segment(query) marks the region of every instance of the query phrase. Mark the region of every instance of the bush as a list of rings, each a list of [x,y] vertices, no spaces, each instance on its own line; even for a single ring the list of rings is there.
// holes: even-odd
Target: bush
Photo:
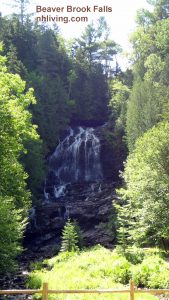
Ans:
[[[163,259],[162,259],[158,256],[151,256],[149,257],[144,259],[142,263],[132,268],[132,278],[135,284],[140,287],[148,286],[155,287],[155,282],[153,286],[153,278],[157,277],[164,272],[165,269],[166,271],[166,264]],[[161,286],[164,288],[165,288],[165,286]]]
[[[134,264],[134,265],[142,262],[145,256],[145,253],[144,249],[138,248],[134,246],[130,247],[129,247],[125,249],[123,247],[119,246],[117,248],[117,252],[121,255],[125,257],[130,263]]]
[[[151,274],[149,279],[147,285],[149,288],[156,288],[154,289],[162,288],[169,289],[169,270],[163,270],[162,272],[157,275],[157,273],[155,273]]]
[[[132,246],[134,247],[128,248],[125,252],[125,254],[124,254],[127,260],[131,262],[131,263],[135,265],[136,264],[138,264],[142,262],[145,256],[145,253],[143,249],[139,248]]]
[[[32,290],[33,289],[40,289],[42,285],[42,280],[40,272],[39,275],[37,272],[33,273],[33,271],[29,277],[27,284],[28,289],[30,286]]]
[[[112,266],[112,275],[115,282],[120,282],[118,283],[126,284],[128,283],[131,276],[131,274],[130,269],[131,265],[127,260],[125,257],[119,257],[119,258],[115,260]]]

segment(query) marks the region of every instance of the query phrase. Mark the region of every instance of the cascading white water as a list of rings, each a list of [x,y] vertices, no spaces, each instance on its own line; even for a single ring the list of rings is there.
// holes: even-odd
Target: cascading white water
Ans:
[[[54,184],[54,194],[55,198],[60,198],[60,197],[65,195],[66,185],[62,184],[64,185],[55,186]]]
[[[100,161],[100,142],[98,137],[94,133],[94,128],[85,128],[79,127],[74,129],[70,128],[69,132],[65,139],[59,144],[50,158],[50,165],[54,170],[56,175],[61,183],[75,182],[80,181],[90,181],[102,179],[102,171]]]
[[[54,152],[51,156],[49,160],[50,169],[52,170],[55,175],[55,179],[56,183],[53,187],[54,191],[54,197],[58,198],[64,194],[65,188],[65,184],[70,183],[76,182],[91,181],[101,180],[103,178],[102,169],[100,161],[100,142],[98,137],[97,137],[93,128],[88,128],[79,127],[75,128],[70,128],[67,135],[63,141],[59,143]]]

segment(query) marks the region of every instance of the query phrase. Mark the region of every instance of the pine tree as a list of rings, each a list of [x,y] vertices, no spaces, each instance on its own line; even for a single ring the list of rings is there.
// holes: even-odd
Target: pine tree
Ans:
[[[15,4],[14,6],[17,8],[19,13],[17,14],[19,18],[22,25],[24,24],[24,21],[27,16],[28,16],[27,11],[27,5],[29,4],[29,0],[14,0]]]
[[[132,240],[130,234],[131,216],[129,204],[124,201],[123,203],[114,205],[116,210],[117,216],[117,222],[116,220],[117,226],[117,240],[118,244],[121,248],[124,254],[125,252],[125,250],[132,244]]]
[[[76,224],[78,223],[72,222],[69,218],[67,222],[65,225],[63,230],[62,237],[61,252],[74,252],[79,250],[79,241],[82,239],[78,238],[82,235],[80,235],[79,226]]]

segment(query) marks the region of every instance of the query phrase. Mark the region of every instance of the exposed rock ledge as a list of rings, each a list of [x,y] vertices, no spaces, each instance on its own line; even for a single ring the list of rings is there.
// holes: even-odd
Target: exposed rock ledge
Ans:
[[[60,197],[56,202],[43,202],[43,204],[35,208],[35,217],[31,219],[31,224],[27,229],[25,244],[30,247],[31,246],[32,250],[40,252],[48,252],[49,256],[50,256],[49,252],[52,248],[57,250],[58,243],[59,245],[61,233],[67,218],[69,218],[77,220],[82,230],[84,241],[86,246],[94,245],[99,243],[110,248],[115,238],[115,233],[109,228],[108,223],[112,213],[113,213],[112,201],[116,198],[114,191],[114,187],[113,183],[101,182],[93,182],[89,183],[83,182],[85,183],[76,183],[67,185],[65,196]]]

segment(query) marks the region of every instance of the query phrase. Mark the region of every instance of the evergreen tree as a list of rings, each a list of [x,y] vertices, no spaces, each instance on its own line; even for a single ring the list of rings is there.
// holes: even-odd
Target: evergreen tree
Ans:
[[[13,0],[14,4],[13,7],[15,8],[16,6],[17,10],[17,14],[16,15],[18,16],[21,23],[23,25],[26,18],[27,16],[28,18],[27,7],[30,2],[29,0]]]
[[[69,218],[67,222],[65,225],[64,230],[63,228],[62,238],[61,251],[63,252],[67,252],[65,251],[71,252],[78,251],[80,246],[81,246],[82,242],[82,240],[80,230],[78,225],[76,224],[78,223],[72,222]]]
[[[87,124],[95,125],[103,123],[107,120],[108,114],[108,103],[110,95],[108,80],[114,71],[112,67],[112,61],[115,61],[115,56],[120,50],[119,46],[113,41],[109,39],[110,32],[107,24],[104,18],[100,17],[96,23],[93,22],[87,26],[79,39],[76,39],[72,46],[72,60],[74,72],[74,79],[71,85],[71,99],[73,99],[75,103],[72,119],[77,123],[83,122]],[[81,88],[79,91],[79,85]]]

